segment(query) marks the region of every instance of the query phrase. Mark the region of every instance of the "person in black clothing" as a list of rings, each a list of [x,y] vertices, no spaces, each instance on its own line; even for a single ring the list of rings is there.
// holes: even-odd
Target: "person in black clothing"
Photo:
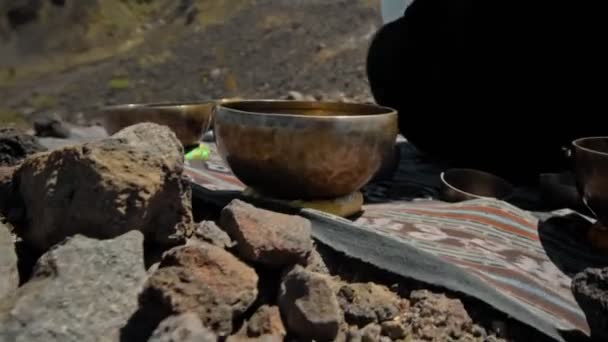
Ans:
[[[600,1],[529,0],[523,1],[480,0],[415,0],[399,19],[383,26],[374,37],[367,57],[367,73],[372,93],[377,103],[399,110],[399,125],[402,134],[419,149],[431,155],[451,160],[458,166],[477,168],[497,174],[519,183],[534,183],[541,172],[560,171],[568,166],[562,148],[578,137],[608,135],[608,126],[602,122],[606,110],[606,54],[603,42],[608,31],[603,24],[607,18]]]

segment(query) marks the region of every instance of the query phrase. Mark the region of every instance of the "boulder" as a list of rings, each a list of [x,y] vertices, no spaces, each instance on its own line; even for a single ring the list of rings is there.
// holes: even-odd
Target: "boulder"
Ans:
[[[218,339],[216,335],[211,331],[203,326],[198,316],[194,313],[185,313],[178,315],[169,317],[162,321],[147,342],[216,342]]]
[[[290,332],[294,333],[303,338],[326,341],[335,339],[338,334],[343,319],[343,315],[328,277],[308,271],[297,264],[283,279],[280,290],[278,301],[281,313]]]
[[[140,305],[147,310],[156,310],[177,313],[193,312],[197,314],[205,327],[210,328],[219,335],[226,336],[232,332],[233,328],[232,324],[234,320],[244,313],[256,299],[258,292],[258,277],[254,270],[223,249],[206,243],[177,247],[167,252],[164,256],[159,267],[149,279],[140,297]]]
[[[189,183],[182,179],[183,163],[183,149],[175,135],[168,127],[149,123],[144,123],[125,128],[108,139],[77,146],[73,146],[34,156],[26,160],[16,172],[13,178],[17,199],[11,202],[25,207],[23,217],[16,219],[17,233],[30,245],[43,251],[68,236],[79,234],[102,239],[116,237],[130,230],[141,230],[147,238],[162,244],[174,244],[182,241],[193,232]]]
[[[10,293],[18,287],[19,283],[19,277],[17,265],[18,260],[16,255],[14,238],[9,228],[2,223],[2,217],[0,217],[0,299]]]
[[[362,327],[370,323],[381,323],[392,319],[397,316],[407,303],[387,288],[383,286],[372,283],[358,283],[354,284],[345,284],[339,288],[337,295],[341,307],[344,312],[346,321],[350,324],[356,325]]]
[[[305,263],[309,253],[312,249],[311,225],[308,220],[299,216],[282,214],[258,208],[239,200],[234,200],[221,211],[220,225],[237,243],[237,251],[241,257],[247,260],[263,264],[270,267],[280,267],[297,263]]]
[[[588,268],[577,274],[572,280],[572,291],[576,300],[586,316],[591,331],[591,335],[594,340],[601,341],[608,341],[608,268]]]
[[[101,241],[77,235],[50,250],[42,256],[36,265],[32,279],[17,290],[13,296],[7,297],[0,301],[0,341],[57,342],[75,342],[119,340],[121,328],[126,325],[131,316],[137,311],[137,295],[145,281],[146,275],[143,258],[143,235],[139,232],[133,231],[114,239]]]

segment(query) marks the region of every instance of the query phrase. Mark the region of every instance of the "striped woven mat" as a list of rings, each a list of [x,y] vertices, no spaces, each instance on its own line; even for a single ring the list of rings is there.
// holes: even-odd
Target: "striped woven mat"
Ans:
[[[501,201],[487,200],[477,200],[452,204],[436,201],[438,175],[443,166],[427,160],[414,152],[408,144],[400,143],[401,161],[394,177],[389,181],[370,184],[363,190],[366,200],[362,215],[351,222],[360,228],[378,232],[433,255],[471,275],[505,295],[559,330],[578,330],[588,334],[588,327],[583,313],[574,299],[570,289],[571,276],[589,266],[608,265],[608,259],[592,253],[582,233],[589,222],[579,215],[569,212],[559,212],[543,215],[549,219],[540,220],[538,216]],[[204,162],[188,162],[186,168],[186,173],[195,185],[211,192],[242,191],[245,187],[234,176],[211,144],[212,158]]]

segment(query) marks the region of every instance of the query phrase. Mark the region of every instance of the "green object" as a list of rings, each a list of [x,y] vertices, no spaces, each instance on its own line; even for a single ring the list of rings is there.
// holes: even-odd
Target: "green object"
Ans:
[[[129,88],[130,83],[128,78],[115,78],[111,80],[110,79],[109,86],[112,89],[125,89]]]
[[[186,154],[185,157],[186,160],[205,160],[209,159],[210,155],[210,150],[208,146],[204,144],[200,144],[200,145]]]

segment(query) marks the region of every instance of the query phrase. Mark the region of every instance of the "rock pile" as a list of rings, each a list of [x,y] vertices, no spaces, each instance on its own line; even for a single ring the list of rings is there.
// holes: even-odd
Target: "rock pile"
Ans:
[[[402,341],[417,340],[440,341],[472,341],[499,340],[474,323],[460,301],[427,291],[399,294],[381,284],[351,281],[329,272],[324,255],[313,242],[310,222],[302,217],[271,212],[238,200],[233,201],[221,211],[218,222],[193,223],[188,186],[181,179],[183,150],[168,128],[152,124],[141,124],[126,129],[107,139],[30,156],[7,179],[11,199],[8,218],[16,229],[0,228],[0,341],[219,341]],[[28,276],[22,271],[18,288],[16,238],[40,255]],[[151,267],[151,249],[164,248],[161,259]]]
[[[488,335],[484,329],[474,324],[460,301],[426,291],[413,291],[409,299],[403,298],[385,286],[373,283],[349,283],[327,273],[321,256],[315,249],[311,235],[310,223],[301,217],[271,212],[235,199],[222,210],[218,225],[208,222],[201,223],[195,235],[185,246],[176,247],[165,253],[158,269],[150,277],[140,297],[140,306],[153,311],[163,311],[173,315],[161,324],[171,326],[163,331],[159,327],[154,333],[155,341],[164,341],[175,335],[176,330],[187,331],[186,335],[208,335],[210,330],[219,338],[224,338],[228,341],[281,341],[285,339],[311,341],[405,341],[409,339],[484,341]],[[261,295],[268,278],[275,279],[279,283],[272,295]]]

